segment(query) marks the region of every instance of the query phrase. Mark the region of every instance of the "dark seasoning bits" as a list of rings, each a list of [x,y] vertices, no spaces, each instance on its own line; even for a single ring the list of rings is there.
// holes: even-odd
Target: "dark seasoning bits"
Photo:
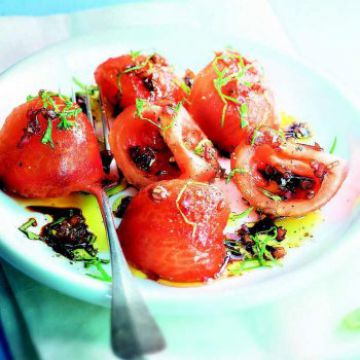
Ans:
[[[97,255],[98,251],[94,246],[96,240],[96,236],[90,232],[84,218],[81,209],[75,208],[59,208],[44,206],[29,206],[28,209],[45,214],[50,215],[54,220],[43,226],[39,234],[32,232],[29,228],[38,226],[36,218],[30,218],[26,223],[19,227],[19,230],[25,234],[31,240],[39,240],[44,242],[58,254],[62,255],[72,261],[82,261],[86,270],[91,267],[95,268],[95,272],[85,273],[89,276],[102,281],[109,282],[112,278],[103,267],[103,264],[108,264],[110,260],[100,259]]]
[[[43,226],[40,233],[40,240],[44,241],[49,246],[56,252],[66,257],[71,260],[76,260],[76,250],[83,250],[92,257],[96,256],[97,252],[93,245],[96,239],[95,235],[89,231],[87,224],[81,210],[77,208],[60,208],[40,206],[30,206],[29,209],[33,211],[40,212],[52,216],[53,221]]]
[[[228,251],[229,260],[241,260],[256,259],[261,264],[267,261],[282,259],[286,254],[286,249],[279,244],[285,239],[286,233],[286,229],[275,224],[273,218],[265,217],[253,224],[243,224],[235,234],[229,234],[227,239],[224,241]]]

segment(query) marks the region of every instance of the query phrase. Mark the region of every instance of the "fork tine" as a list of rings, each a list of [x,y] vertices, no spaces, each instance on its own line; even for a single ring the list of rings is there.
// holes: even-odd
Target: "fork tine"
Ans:
[[[76,103],[77,102],[76,97],[76,91],[75,93],[73,86],[71,89],[71,98],[73,103]]]
[[[95,125],[92,112],[91,109],[91,101],[90,97],[88,93],[87,92],[85,96],[86,114],[87,116],[94,129],[95,129]]]
[[[101,109],[101,113],[102,125],[104,139],[105,149],[108,151],[110,151],[109,137],[109,121],[104,107],[103,98],[101,92],[100,93],[100,97],[99,95]]]

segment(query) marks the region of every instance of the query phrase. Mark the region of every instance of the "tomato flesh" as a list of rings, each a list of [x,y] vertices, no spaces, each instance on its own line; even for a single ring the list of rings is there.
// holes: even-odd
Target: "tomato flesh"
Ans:
[[[278,127],[278,121],[275,115],[273,105],[271,93],[264,85],[259,72],[251,62],[232,51],[217,53],[215,59],[206,66],[195,78],[190,95],[190,107],[192,115],[208,137],[211,140],[223,150],[230,152],[239,144],[246,141],[255,128],[261,125],[266,126]],[[219,93],[223,95],[222,99]]]
[[[258,210],[277,216],[300,216],[318,209],[327,203],[336,193],[345,179],[347,172],[347,168],[343,160],[333,155],[324,153],[319,147],[288,142],[284,142],[280,144],[267,144],[263,143],[251,145],[239,145],[232,155],[231,165],[233,169],[238,169],[233,179],[245,199]]]
[[[85,190],[91,185],[100,182],[103,176],[103,171],[97,141],[91,125],[85,115],[81,113],[73,120],[77,124],[68,129],[58,129],[60,119],[56,118],[52,120],[52,136],[54,147],[41,143],[48,125],[48,119],[44,116],[42,100],[37,98],[15,108],[6,120],[0,132],[0,177],[6,189],[23,197],[39,198],[63,196],[75,191]],[[59,107],[63,106],[62,99],[54,98]]]
[[[128,207],[118,230],[118,234],[126,257],[129,262],[153,278],[159,278],[179,282],[189,282],[204,281],[215,276],[219,271],[223,263],[225,254],[225,248],[223,244],[223,231],[226,225],[229,214],[229,209],[220,190],[214,186],[203,183],[181,180],[171,180],[152,184],[142,189],[133,199]]]
[[[219,167],[216,152],[212,145],[208,145],[207,157],[198,155],[194,151],[196,144],[205,139],[205,135],[193,121],[185,109],[181,107],[178,112],[174,111],[174,105],[156,105],[147,103],[146,110],[139,114],[135,106],[128,107],[117,117],[110,131],[110,143],[113,154],[119,167],[128,181],[137,187],[141,187],[157,181],[178,178],[190,178],[200,181],[207,181],[212,179],[216,176]]]

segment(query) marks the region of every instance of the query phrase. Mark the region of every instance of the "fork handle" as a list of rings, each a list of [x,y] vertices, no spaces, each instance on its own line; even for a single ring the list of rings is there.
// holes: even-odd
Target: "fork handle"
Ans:
[[[133,359],[141,356],[145,354],[157,352],[165,348],[165,341],[158,326],[149,311],[136,287],[119,242],[115,228],[111,207],[106,194],[104,190],[100,188],[94,192],[98,200],[104,221],[110,247],[112,274],[112,296],[111,319],[111,337],[112,349],[117,356],[126,359]]]

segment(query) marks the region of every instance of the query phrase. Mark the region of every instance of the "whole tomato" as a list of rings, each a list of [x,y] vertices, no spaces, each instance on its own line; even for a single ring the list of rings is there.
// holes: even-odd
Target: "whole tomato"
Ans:
[[[63,196],[75,191],[86,190],[89,186],[99,182],[103,176],[103,171],[97,141],[92,128],[87,118],[81,111],[79,107],[63,97],[59,97],[47,92],[42,92],[40,96],[15,108],[7,118],[0,132],[0,177],[6,189],[23,197],[36,198]]]
[[[173,70],[162,56],[156,54],[146,55],[138,53],[132,53],[109,59],[98,66],[95,72],[95,79],[104,98],[113,108],[115,113],[122,109],[135,104],[137,98],[145,99],[152,102],[165,98],[176,103],[184,99],[186,94],[182,88],[182,81],[174,74]]]
[[[224,261],[225,249],[223,242],[223,231],[226,225],[229,214],[229,209],[220,190],[214,186],[189,180],[169,180],[152,184],[142,189],[133,199],[128,207],[118,230],[118,234],[126,257],[130,263],[150,276],[177,282],[191,282],[204,281],[215,276],[219,271]]]
[[[278,127],[278,122],[275,115],[271,93],[264,85],[260,72],[255,65],[235,51],[228,51],[217,53],[214,59],[202,70],[197,75],[192,86],[190,96],[190,110],[193,117],[211,141],[224,150],[230,152],[238,145],[248,138],[255,128],[262,126]]]

